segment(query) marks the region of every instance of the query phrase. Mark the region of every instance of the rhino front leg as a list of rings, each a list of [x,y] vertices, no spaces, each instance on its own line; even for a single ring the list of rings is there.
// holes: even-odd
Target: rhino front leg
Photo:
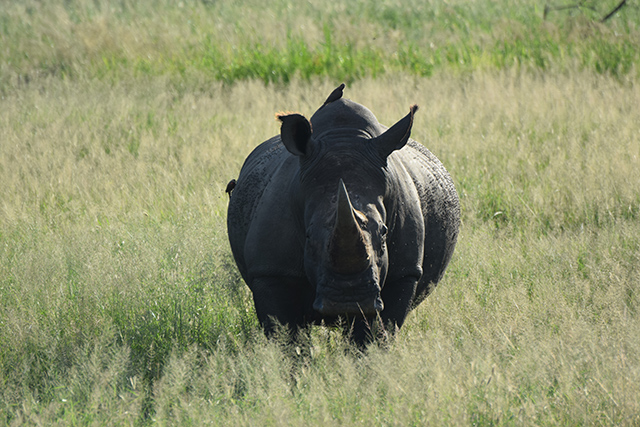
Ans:
[[[388,332],[393,333],[402,326],[410,309],[416,290],[418,279],[412,276],[406,276],[398,280],[386,283],[381,293],[384,304],[384,309],[380,314],[381,319],[384,326]]]
[[[250,286],[258,319],[262,326],[267,337],[272,337],[277,330],[279,324],[283,326],[290,332],[292,338],[296,336],[298,329],[308,323],[308,313],[307,307],[311,307],[315,296],[310,291],[310,287],[303,279],[286,277],[261,277],[253,280]]]

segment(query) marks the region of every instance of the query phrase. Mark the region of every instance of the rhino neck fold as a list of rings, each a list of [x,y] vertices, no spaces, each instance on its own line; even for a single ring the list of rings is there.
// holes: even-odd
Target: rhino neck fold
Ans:
[[[338,192],[336,218],[329,245],[330,264],[335,272],[346,275],[354,274],[362,271],[369,266],[369,258],[363,233],[356,219],[354,209],[351,203],[343,181],[340,180]]]

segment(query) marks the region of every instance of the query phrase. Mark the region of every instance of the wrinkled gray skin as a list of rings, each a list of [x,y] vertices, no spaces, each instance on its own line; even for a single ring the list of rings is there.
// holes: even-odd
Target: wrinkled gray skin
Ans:
[[[404,118],[389,129],[381,125],[367,108],[342,97],[341,85],[309,120],[298,114],[278,116],[282,123],[281,133],[258,146],[245,161],[230,198],[228,213],[228,232],[233,255],[243,278],[252,292],[258,318],[269,336],[277,323],[288,325],[292,331],[309,324],[334,323],[338,318],[346,319],[351,339],[362,345],[374,338],[369,327],[381,321],[387,331],[393,331],[402,326],[409,311],[425,299],[442,277],[454,250],[459,228],[459,200],[451,178],[439,160],[425,148],[409,138],[416,107]]]

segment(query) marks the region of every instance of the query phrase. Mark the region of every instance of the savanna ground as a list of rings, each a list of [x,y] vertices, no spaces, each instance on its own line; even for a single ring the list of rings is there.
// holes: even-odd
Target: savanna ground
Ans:
[[[147,1],[26,1],[0,2],[0,425],[640,425],[640,84],[640,8],[633,0],[606,22],[597,22],[619,2],[577,2],[581,7],[553,11],[538,1],[411,2],[342,0],[320,5],[279,0],[271,2]],[[295,349],[262,337],[249,293],[236,271],[226,239],[226,182],[237,175],[245,156],[260,142],[278,132],[274,112],[293,109],[310,116],[335,86],[346,80],[346,96],[369,107],[383,123],[390,124],[406,114],[411,103],[421,105],[412,134],[439,157],[452,174],[461,198],[463,222],[459,242],[446,276],[433,295],[415,310],[393,343],[359,354],[333,329],[313,328]]]

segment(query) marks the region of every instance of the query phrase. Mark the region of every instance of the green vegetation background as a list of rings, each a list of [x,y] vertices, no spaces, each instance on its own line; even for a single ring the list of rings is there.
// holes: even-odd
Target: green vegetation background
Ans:
[[[3,62],[0,76],[3,91],[13,87],[16,78],[25,81],[44,76],[75,79],[82,78],[113,81],[133,77],[172,76],[178,85],[193,76],[230,83],[245,79],[258,79],[266,82],[285,83],[296,77],[306,80],[316,76],[348,81],[400,71],[426,77],[442,70],[457,74],[483,69],[491,70],[518,67],[528,70],[564,72],[578,68],[592,72],[617,76],[636,75],[639,56],[637,25],[640,13],[633,1],[602,25],[598,21],[619,2],[575,2],[576,8],[555,10],[542,1],[386,1],[374,2],[346,0],[322,4],[273,1],[266,7],[259,1],[230,2],[226,1],[116,1],[3,2],[0,29]]]
[[[640,280],[640,172],[639,5],[631,0],[610,20],[599,22],[618,2],[577,2],[573,8],[537,1],[333,1],[329,3],[275,1],[124,1],[0,1],[0,425],[202,425],[360,425],[640,424],[640,356],[638,284]],[[226,186],[253,147],[279,130],[272,114],[281,110],[298,110],[309,116],[341,81],[347,82],[346,96],[371,108],[383,124],[393,123],[415,102],[421,106],[413,134],[442,160],[454,178],[463,206],[463,228],[455,256],[441,285],[411,316],[397,338],[385,348],[371,347],[365,356],[348,346],[334,329],[314,328],[295,349],[262,338],[249,293],[237,273],[226,241]]]

